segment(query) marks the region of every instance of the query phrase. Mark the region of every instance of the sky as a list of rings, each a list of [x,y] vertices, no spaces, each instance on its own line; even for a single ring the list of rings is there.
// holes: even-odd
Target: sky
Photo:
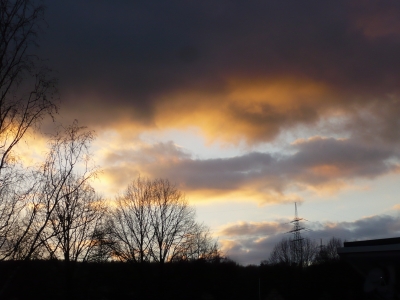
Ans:
[[[396,0],[379,1],[361,0],[246,1],[240,0],[200,1],[44,0],[46,25],[39,36],[37,53],[57,75],[61,103],[56,122],[69,125],[75,119],[97,133],[91,152],[102,172],[94,186],[105,198],[112,199],[139,175],[151,178],[166,178],[177,185],[197,211],[197,220],[210,227],[226,255],[241,264],[257,264],[268,257],[272,248],[291,228],[289,222],[294,216],[294,202],[298,204],[299,216],[307,219],[303,225],[309,229],[304,235],[316,241],[325,243],[333,236],[348,240],[396,237],[400,231],[400,2]],[[37,156],[45,143],[39,137],[26,148],[26,156]],[[50,121],[44,124],[44,133],[54,126]]]

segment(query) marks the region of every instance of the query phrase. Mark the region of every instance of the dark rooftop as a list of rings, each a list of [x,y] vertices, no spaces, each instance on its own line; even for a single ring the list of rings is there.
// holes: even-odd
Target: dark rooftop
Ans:
[[[349,242],[344,242],[344,247],[350,247],[369,246],[388,245],[396,244],[400,244],[400,237],[396,237],[394,238],[376,239],[372,240],[368,240]]]

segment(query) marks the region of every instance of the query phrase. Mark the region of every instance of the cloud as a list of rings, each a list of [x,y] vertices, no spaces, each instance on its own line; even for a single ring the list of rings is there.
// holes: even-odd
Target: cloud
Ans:
[[[355,21],[354,23],[357,28],[362,31],[364,35],[372,39],[388,37],[394,36],[398,36],[400,32],[399,28],[400,22],[397,17],[400,11],[400,6],[398,2],[394,1],[389,1],[382,3],[378,3],[374,1],[355,1],[351,6],[355,15]]]
[[[219,232],[221,245],[224,252],[232,259],[242,264],[258,264],[263,260],[267,259],[276,244],[284,238],[288,238],[287,231],[286,221],[281,220],[277,222],[260,222],[231,224],[225,227]],[[332,236],[344,240],[350,241],[385,238],[398,236],[400,232],[400,220],[399,216],[382,215],[376,215],[349,222],[337,222],[315,223],[308,226],[311,230],[302,234],[319,243],[321,238],[325,244]],[[262,228],[267,229],[263,234]]]
[[[319,119],[319,110],[323,110],[327,105],[321,101],[321,97],[329,98],[328,88],[321,83],[293,78],[280,78],[270,79],[254,78],[248,79],[227,77],[227,82],[221,83],[225,91],[216,93],[206,93],[194,90],[179,91],[175,94],[165,94],[166,100],[158,105],[155,112],[155,121],[160,128],[172,126],[182,128],[192,126],[197,126],[212,140],[219,139],[231,143],[237,143],[242,139],[249,143],[271,140],[277,136],[281,131],[297,124],[315,124]]]
[[[239,223],[227,226],[220,231],[220,234],[224,236],[268,236],[273,235],[279,232],[291,230],[287,223],[283,224],[280,222],[239,222]]]
[[[24,167],[32,167],[42,163],[44,160],[48,151],[49,136],[46,136],[34,130],[29,130],[25,135],[23,140],[13,148],[14,154],[20,161]]]
[[[205,199],[250,199],[262,203],[303,201],[296,193],[305,189],[320,192],[324,190],[333,193],[350,184],[355,179],[372,179],[396,171],[398,167],[398,160],[399,154],[393,150],[383,148],[378,145],[369,145],[353,139],[340,139],[317,137],[306,139],[298,140],[288,148],[287,154],[260,152],[252,152],[238,156],[228,158],[200,159],[196,158],[189,152],[171,142],[151,145],[145,144],[136,148],[116,149],[111,152],[105,152],[105,172],[114,182],[120,186],[126,185],[129,179],[141,174],[153,178],[167,178],[173,182],[178,183],[180,188],[186,192],[192,200],[201,201]]]
[[[141,146],[139,151],[132,149],[120,149],[115,152],[108,153],[105,163],[110,164],[120,163],[124,163],[128,161],[136,162],[140,162],[143,164],[150,164],[154,162],[158,163],[163,162],[168,162],[168,163],[186,159],[190,158],[190,154],[183,149],[177,146],[171,141],[164,143],[160,142],[152,145],[145,145]]]
[[[348,128],[365,137],[378,136],[388,142],[400,132],[397,120],[399,110],[399,73],[400,31],[396,25],[400,17],[399,3],[395,1],[386,1],[378,4],[372,1],[323,1],[255,2],[243,4],[240,0],[216,2],[208,1],[182,3],[178,1],[156,1],[151,4],[145,1],[105,1],[101,3],[57,0],[48,3],[47,21],[50,28],[42,35],[40,53],[60,75],[60,89],[63,101],[62,114],[67,118],[78,118],[82,123],[96,128],[129,127],[139,131],[161,128],[200,127],[207,138],[233,143],[243,140],[250,144],[273,140],[283,131],[302,125],[312,128],[319,121],[329,118],[338,112],[348,118]],[[376,120],[365,125],[359,111],[368,111]]]
[[[322,184],[333,179],[350,179],[358,177],[365,178],[373,178],[394,170],[395,166],[386,161],[398,155],[391,150],[373,145],[364,145],[357,140],[349,139],[339,139],[315,137],[307,140],[301,140],[294,143],[294,148],[298,148],[298,152],[285,161],[283,165],[295,170],[297,174],[295,176],[298,180],[315,184]]]
[[[119,138],[112,139],[114,147],[110,149],[106,147],[100,147],[97,157],[102,164],[102,172],[99,177],[103,184],[103,188],[109,196],[120,192],[126,188],[130,181],[140,175],[155,178],[164,178],[171,179],[167,176],[158,176],[147,171],[157,165],[166,165],[190,158],[190,154],[184,149],[177,146],[172,142],[158,143],[151,145],[142,142],[138,140],[131,144],[127,143],[123,147],[124,141]]]

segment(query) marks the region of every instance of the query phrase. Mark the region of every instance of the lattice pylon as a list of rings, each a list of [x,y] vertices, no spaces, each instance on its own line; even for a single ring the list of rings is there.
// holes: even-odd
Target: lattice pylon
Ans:
[[[295,201],[295,218],[289,223],[293,223],[293,229],[287,233],[293,233],[293,238],[291,241],[291,246],[293,250],[291,251],[292,259],[292,263],[298,266],[303,266],[303,239],[301,235],[301,230],[304,230],[305,228],[301,226],[300,221],[304,219],[303,218],[299,218],[298,215],[297,207],[297,203]]]

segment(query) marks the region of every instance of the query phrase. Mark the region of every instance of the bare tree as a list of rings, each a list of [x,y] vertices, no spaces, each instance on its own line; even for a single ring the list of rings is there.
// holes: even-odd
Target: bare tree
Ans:
[[[339,238],[332,237],[327,243],[326,245],[320,245],[316,255],[315,258],[315,262],[318,263],[324,263],[330,261],[338,260],[339,259],[339,255],[337,253],[337,248],[343,246],[343,241]]]
[[[162,264],[173,259],[178,254],[179,246],[184,242],[186,237],[192,230],[195,225],[195,212],[188,204],[184,195],[175,186],[165,179],[158,179],[153,184],[153,192],[151,216],[151,225],[154,236],[152,245],[150,250],[153,260]]]
[[[120,259],[126,261],[141,262],[150,261],[150,248],[153,237],[153,232],[151,220],[151,213],[153,197],[153,184],[150,180],[139,177],[130,183],[123,195],[118,197],[116,201],[116,208],[112,213],[112,236],[120,242],[115,244],[114,255]]]
[[[290,239],[284,238],[278,243],[274,247],[272,251],[268,260],[269,264],[284,264],[292,266],[297,265],[299,261],[301,266],[308,266],[312,264],[315,256],[317,252],[317,246],[315,242],[308,238],[304,238],[300,241],[296,241],[300,243],[300,249],[296,249],[294,242]],[[300,258],[295,256],[300,254]],[[294,253],[299,250],[299,253]]]
[[[317,245],[315,241],[310,239],[311,238],[304,238],[304,240],[302,242],[302,262],[303,266],[310,266],[314,261],[315,257],[317,253],[317,249],[318,249]]]
[[[52,97],[55,92],[54,79],[48,78],[49,70],[39,65],[36,57],[28,54],[28,48],[35,43],[37,32],[43,17],[44,8],[31,0],[0,0],[0,7],[0,174],[14,161],[12,151],[30,128],[38,126],[43,118],[48,114],[52,115],[57,109]]]
[[[180,261],[187,261],[202,260],[211,262],[220,259],[222,255],[217,242],[211,235],[209,228],[204,225],[200,224],[195,224],[190,232],[187,233],[185,239],[181,244],[177,246],[176,254],[173,260]]]
[[[25,175],[15,172],[9,175],[9,177],[4,179],[0,187],[1,202],[0,207],[0,260],[3,260],[7,258],[13,250],[13,246],[18,230],[21,215],[26,203],[26,194],[21,191],[22,187],[21,186],[25,181]]]
[[[107,215],[108,209],[106,213],[100,220],[91,236],[91,244],[88,250],[85,260],[92,262],[104,262],[112,260],[116,256],[117,242],[113,235],[113,225],[110,218]]]
[[[337,260],[340,258],[337,252],[337,248],[339,247],[343,247],[343,243],[341,239],[339,238],[332,237],[325,246],[324,249],[326,253],[326,256],[328,260]]]
[[[290,239],[286,238],[285,238],[275,245],[269,257],[268,262],[271,264],[282,264],[291,265],[292,263],[292,250],[291,243]]]
[[[36,188],[36,183],[28,178],[18,162],[18,158],[14,151],[16,146],[23,138],[30,129],[38,129],[43,118],[48,115],[52,116],[58,110],[53,98],[56,91],[55,86],[55,80],[49,76],[51,72],[41,64],[38,58],[29,53],[30,47],[35,45],[38,30],[43,20],[44,7],[31,0],[0,0],[0,245],[1,259],[8,258],[15,248],[15,234],[20,233],[22,229],[20,219],[22,213],[27,209],[25,200],[31,198],[31,194]],[[33,186],[27,186],[28,181]]]
[[[74,261],[86,261],[89,253],[94,245],[92,239],[95,234],[100,228],[101,220],[105,213],[106,207],[102,198],[98,196],[93,188],[87,183],[82,184],[72,176],[67,182],[65,186],[64,197],[58,202],[50,219],[49,230],[52,231],[51,238],[44,243],[49,252],[51,257],[63,258],[65,262]]]
[[[79,127],[76,121],[72,125],[65,128],[63,132],[57,134],[50,142],[50,149],[45,162],[36,173],[36,185],[35,190],[30,193],[28,206],[25,210],[25,216],[22,222],[22,232],[19,237],[14,246],[14,252],[26,259],[31,258],[37,251],[41,251],[42,247],[46,245],[48,250],[52,249],[50,255],[54,254],[56,248],[61,245],[53,245],[49,249],[50,241],[59,235],[62,224],[61,219],[65,217],[69,218],[68,222],[72,221],[72,216],[67,214],[68,209],[70,211],[72,206],[76,211],[81,204],[77,200],[86,192],[85,197],[94,197],[88,184],[90,180],[96,176],[96,168],[92,163],[89,151],[89,147],[93,137],[93,132],[87,130],[83,127]],[[96,200],[93,198],[86,198],[86,208],[94,204]],[[78,218],[72,226],[76,226]],[[72,227],[67,227],[64,229],[72,229]],[[65,230],[63,234],[68,233]],[[65,208],[70,205],[69,209]]]
[[[115,241],[113,250],[114,256],[121,260],[137,262],[154,261],[162,264],[184,254],[182,250],[186,249],[186,255],[195,249],[194,244],[189,247],[189,242],[203,244],[204,248],[196,248],[199,257],[207,252],[212,253],[212,245],[204,245],[210,238],[209,233],[200,231],[205,228],[201,226],[196,227],[194,210],[188,204],[182,192],[167,180],[162,179],[150,180],[139,177],[128,186],[124,194],[116,199],[116,206],[111,215],[111,240]],[[192,252],[189,257],[193,257],[197,254]]]

